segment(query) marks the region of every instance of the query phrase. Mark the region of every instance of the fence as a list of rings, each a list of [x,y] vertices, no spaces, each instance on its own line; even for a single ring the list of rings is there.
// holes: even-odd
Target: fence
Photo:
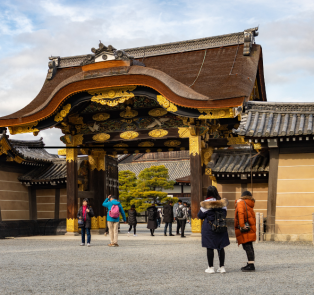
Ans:
[[[277,225],[278,227],[278,224],[264,224],[264,218],[263,213],[256,213],[256,234],[257,238],[256,243],[263,242],[265,239],[265,232],[270,226]],[[296,224],[299,226],[309,225],[312,224],[312,231],[303,233],[296,233],[299,235],[312,235],[312,242],[314,246],[314,213],[313,213],[309,215],[289,216],[274,216],[277,218],[284,218],[301,217],[312,216],[312,221],[301,223]],[[280,224],[280,226],[291,226],[291,224]]]

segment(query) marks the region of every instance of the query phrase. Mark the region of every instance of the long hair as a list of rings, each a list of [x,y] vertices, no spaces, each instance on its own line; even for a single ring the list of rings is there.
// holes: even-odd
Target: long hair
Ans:
[[[218,192],[216,187],[214,186],[209,186],[207,190],[207,198],[215,198],[217,200],[221,200],[221,198]]]

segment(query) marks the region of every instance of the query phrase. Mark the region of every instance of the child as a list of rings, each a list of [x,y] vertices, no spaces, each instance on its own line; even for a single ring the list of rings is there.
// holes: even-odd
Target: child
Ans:
[[[85,246],[85,231],[86,229],[87,239],[87,246],[90,247],[91,236],[90,232],[91,224],[91,217],[95,216],[94,215],[93,209],[87,205],[89,201],[86,197],[83,201],[83,206],[81,206],[78,212],[77,217],[80,220],[84,222],[81,225],[79,222],[79,226],[81,229],[81,246]]]
[[[129,235],[132,229],[132,225],[134,229],[134,238],[136,235],[136,231],[137,219],[136,217],[137,213],[135,209],[135,205],[131,205],[131,209],[129,210],[128,211],[128,223],[130,226],[128,233]]]

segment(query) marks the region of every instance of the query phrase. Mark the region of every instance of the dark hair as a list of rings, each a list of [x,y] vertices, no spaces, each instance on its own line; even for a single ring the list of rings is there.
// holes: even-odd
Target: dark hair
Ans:
[[[173,204],[173,201],[169,201],[168,204]]]
[[[131,209],[135,209],[135,205],[131,205]]]
[[[207,189],[207,198],[211,198],[212,197],[216,199],[217,200],[221,200],[221,198],[218,192],[216,187],[214,186],[209,186]]]
[[[178,203],[182,203],[182,200],[178,200]]]
[[[111,194],[110,198],[117,200],[118,198],[116,196],[112,195]]]
[[[83,201],[84,202],[85,200],[88,204],[89,202],[88,198],[84,198]]]
[[[183,202],[183,204],[187,205],[187,202]]]
[[[241,195],[242,197],[247,196],[252,197],[252,193],[249,191],[244,191]]]

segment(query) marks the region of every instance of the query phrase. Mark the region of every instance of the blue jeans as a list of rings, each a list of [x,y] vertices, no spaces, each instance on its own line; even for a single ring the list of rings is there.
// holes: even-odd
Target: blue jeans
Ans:
[[[157,227],[160,227],[161,221],[161,219],[159,218],[157,218]]]
[[[85,228],[85,226],[81,228],[81,233],[82,243],[85,243],[85,231],[86,229],[87,239],[87,243],[90,243],[91,239],[90,229],[89,228]]]
[[[168,233],[167,232],[167,228],[169,224],[169,235],[172,235],[172,223],[171,222],[167,223],[169,222],[165,222],[164,234]]]

